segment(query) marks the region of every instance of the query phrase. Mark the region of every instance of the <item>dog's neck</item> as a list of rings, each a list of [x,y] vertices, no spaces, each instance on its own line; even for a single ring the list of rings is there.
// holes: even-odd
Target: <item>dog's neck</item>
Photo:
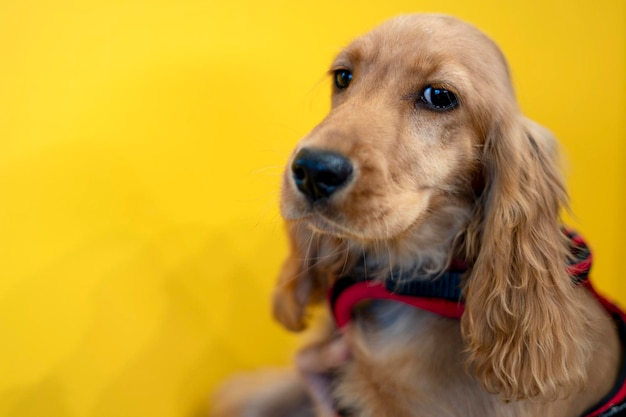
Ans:
[[[360,276],[368,280],[386,280],[392,275],[403,281],[427,280],[444,272],[452,265],[457,270],[460,264],[453,259],[464,259],[464,250],[461,243],[472,211],[467,207],[450,205],[442,207],[432,213],[417,227],[407,231],[401,235],[385,240],[377,240],[365,243],[359,242],[346,242],[346,249],[352,253],[351,261],[346,264],[348,271],[342,271],[340,275]]]

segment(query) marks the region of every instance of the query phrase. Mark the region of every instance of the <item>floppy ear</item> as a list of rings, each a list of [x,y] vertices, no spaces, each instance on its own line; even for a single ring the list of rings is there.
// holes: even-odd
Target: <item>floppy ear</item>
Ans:
[[[280,272],[278,282],[274,290],[272,301],[273,312],[274,318],[289,330],[294,331],[300,331],[306,328],[306,315],[308,306],[324,300],[330,284],[337,273],[340,257],[347,253],[340,249],[341,243],[330,237],[321,235],[313,232],[303,225],[291,222],[288,226],[289,252]]]
[[[462,329],[470,368],[489,392],[499,393],[507,400],[527,398],[555,399],[582,388],[586,377],[586,360],[590,349],[584,338],[588,324],[580,313],[580,296],[566,271],[568,244],[561,229],[560,210],[567,202],[567,196],[556,162],[556,142],[549,132],[512,111],[492,127],[484,146],[484,159],[486,186],[478,205],[475,218],[469,228],[467,245],[473,253],[475,261],[465,287],[466,310],[462,320]]]

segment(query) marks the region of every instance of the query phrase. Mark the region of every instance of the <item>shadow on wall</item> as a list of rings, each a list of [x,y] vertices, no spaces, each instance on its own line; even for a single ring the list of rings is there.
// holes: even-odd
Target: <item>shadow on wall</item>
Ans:
[[[87,416],[119,416],[122,409],[130,415],[144,415],[153,408],[160,410],[159,415],[174,415],[190,408],[206,411],[208,396],[216,382],[234,370],[253,367],[252,356],[265,355],[268,363],[285,363],[289,353],[269,352],[273,341],[285,336],[277,329],[266,330],[269,326],[268,286],[259,279],[250,259],[244,259],[240,247],[234,245],[232,229],[227,235],[189,227],[155,237],[150,243],[115,241],[80,249],[70,255],[74,262],[62,262],[13,290],[6,298],[23,299],[27,296],[42,300],[53,295],[45,310],[28,312],[33,306],[24,306],[24,315],[36,316],[42,328],[75,327],[71,342],[65,337],[66,352],[45,374],[39,383],[4,391],[0,397],[12,403],[6,415],[25,416],[71,416],[69,409],[90,410]],[[197,245],[195,252],[171,265],[163,262],[164,250],[191,244]],[[66,300],[61,293],[64,286],[75,286],[68,277],[92,281],[83,294],[72,294],[82,300]],[[88,265],[97,265],[112,252],[125,245],[126,253],[107,268],[92,271]],[[82,316],[79,329],[71,320],[74,315]],[[43,287],[38,284],[45,279],[52,283]],[[256,243],[257,252],[262,254],[263,246]],[[48,340],[39,340],[44,350]]]
[[[276,210],[278,176],[254,177],[253,171],[282,162],[283,157],[263,152],[268,145],[242,150],[236,138],[258,134],[259,130],[277,130],[269,105],[254,108],[261,125],[242,123],[241,98],[268,94],[252,81],[256,75],[199,66],[185,74],[167,74],[152,80],[125,80],[113,89],[95,93],[93,107],[83,109],[71,132],[55,132],[57,137],[3,168],[7,203],[2,210],[15,221],[7,227],[6,242],[11,242],[8,269],[15,283],[1,296],[0,311],[4,341],[3,365],[18,382],[6,382],[0,394],[0,414],[15,416],[87,416],[200,415],[215,384],[234,370],[251,368],[257,363],[286,363],[294,342],[270,321],[269,296],[284,248],[280,217],[266,215]],[[228,84],[216,71],[238,77],[236,85]]]

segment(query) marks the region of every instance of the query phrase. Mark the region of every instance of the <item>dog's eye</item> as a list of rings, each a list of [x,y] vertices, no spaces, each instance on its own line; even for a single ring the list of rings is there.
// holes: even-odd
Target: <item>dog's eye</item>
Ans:
[[[336,87],[341,90],[346,89],[349,85],[353,77],[352,73],[348,70],[344,69],[334,71],[334,82]]]
[[[458,101],[455,95],[451,92],[444,88],[439,88],[428,86],[422,93],[420,100],[428,107],[434,110],[438,110],[443,111],[452,109],[458,105]]]

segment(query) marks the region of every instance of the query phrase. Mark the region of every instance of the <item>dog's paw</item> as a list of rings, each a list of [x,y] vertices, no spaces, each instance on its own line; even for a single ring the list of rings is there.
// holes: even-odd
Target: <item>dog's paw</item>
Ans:
[[[230,378],[213,394],[210,417],[315,417],[314,407],[308,395],[306,388],[298,375],[292,370],[265,370],[246,374],[241,374]]]

